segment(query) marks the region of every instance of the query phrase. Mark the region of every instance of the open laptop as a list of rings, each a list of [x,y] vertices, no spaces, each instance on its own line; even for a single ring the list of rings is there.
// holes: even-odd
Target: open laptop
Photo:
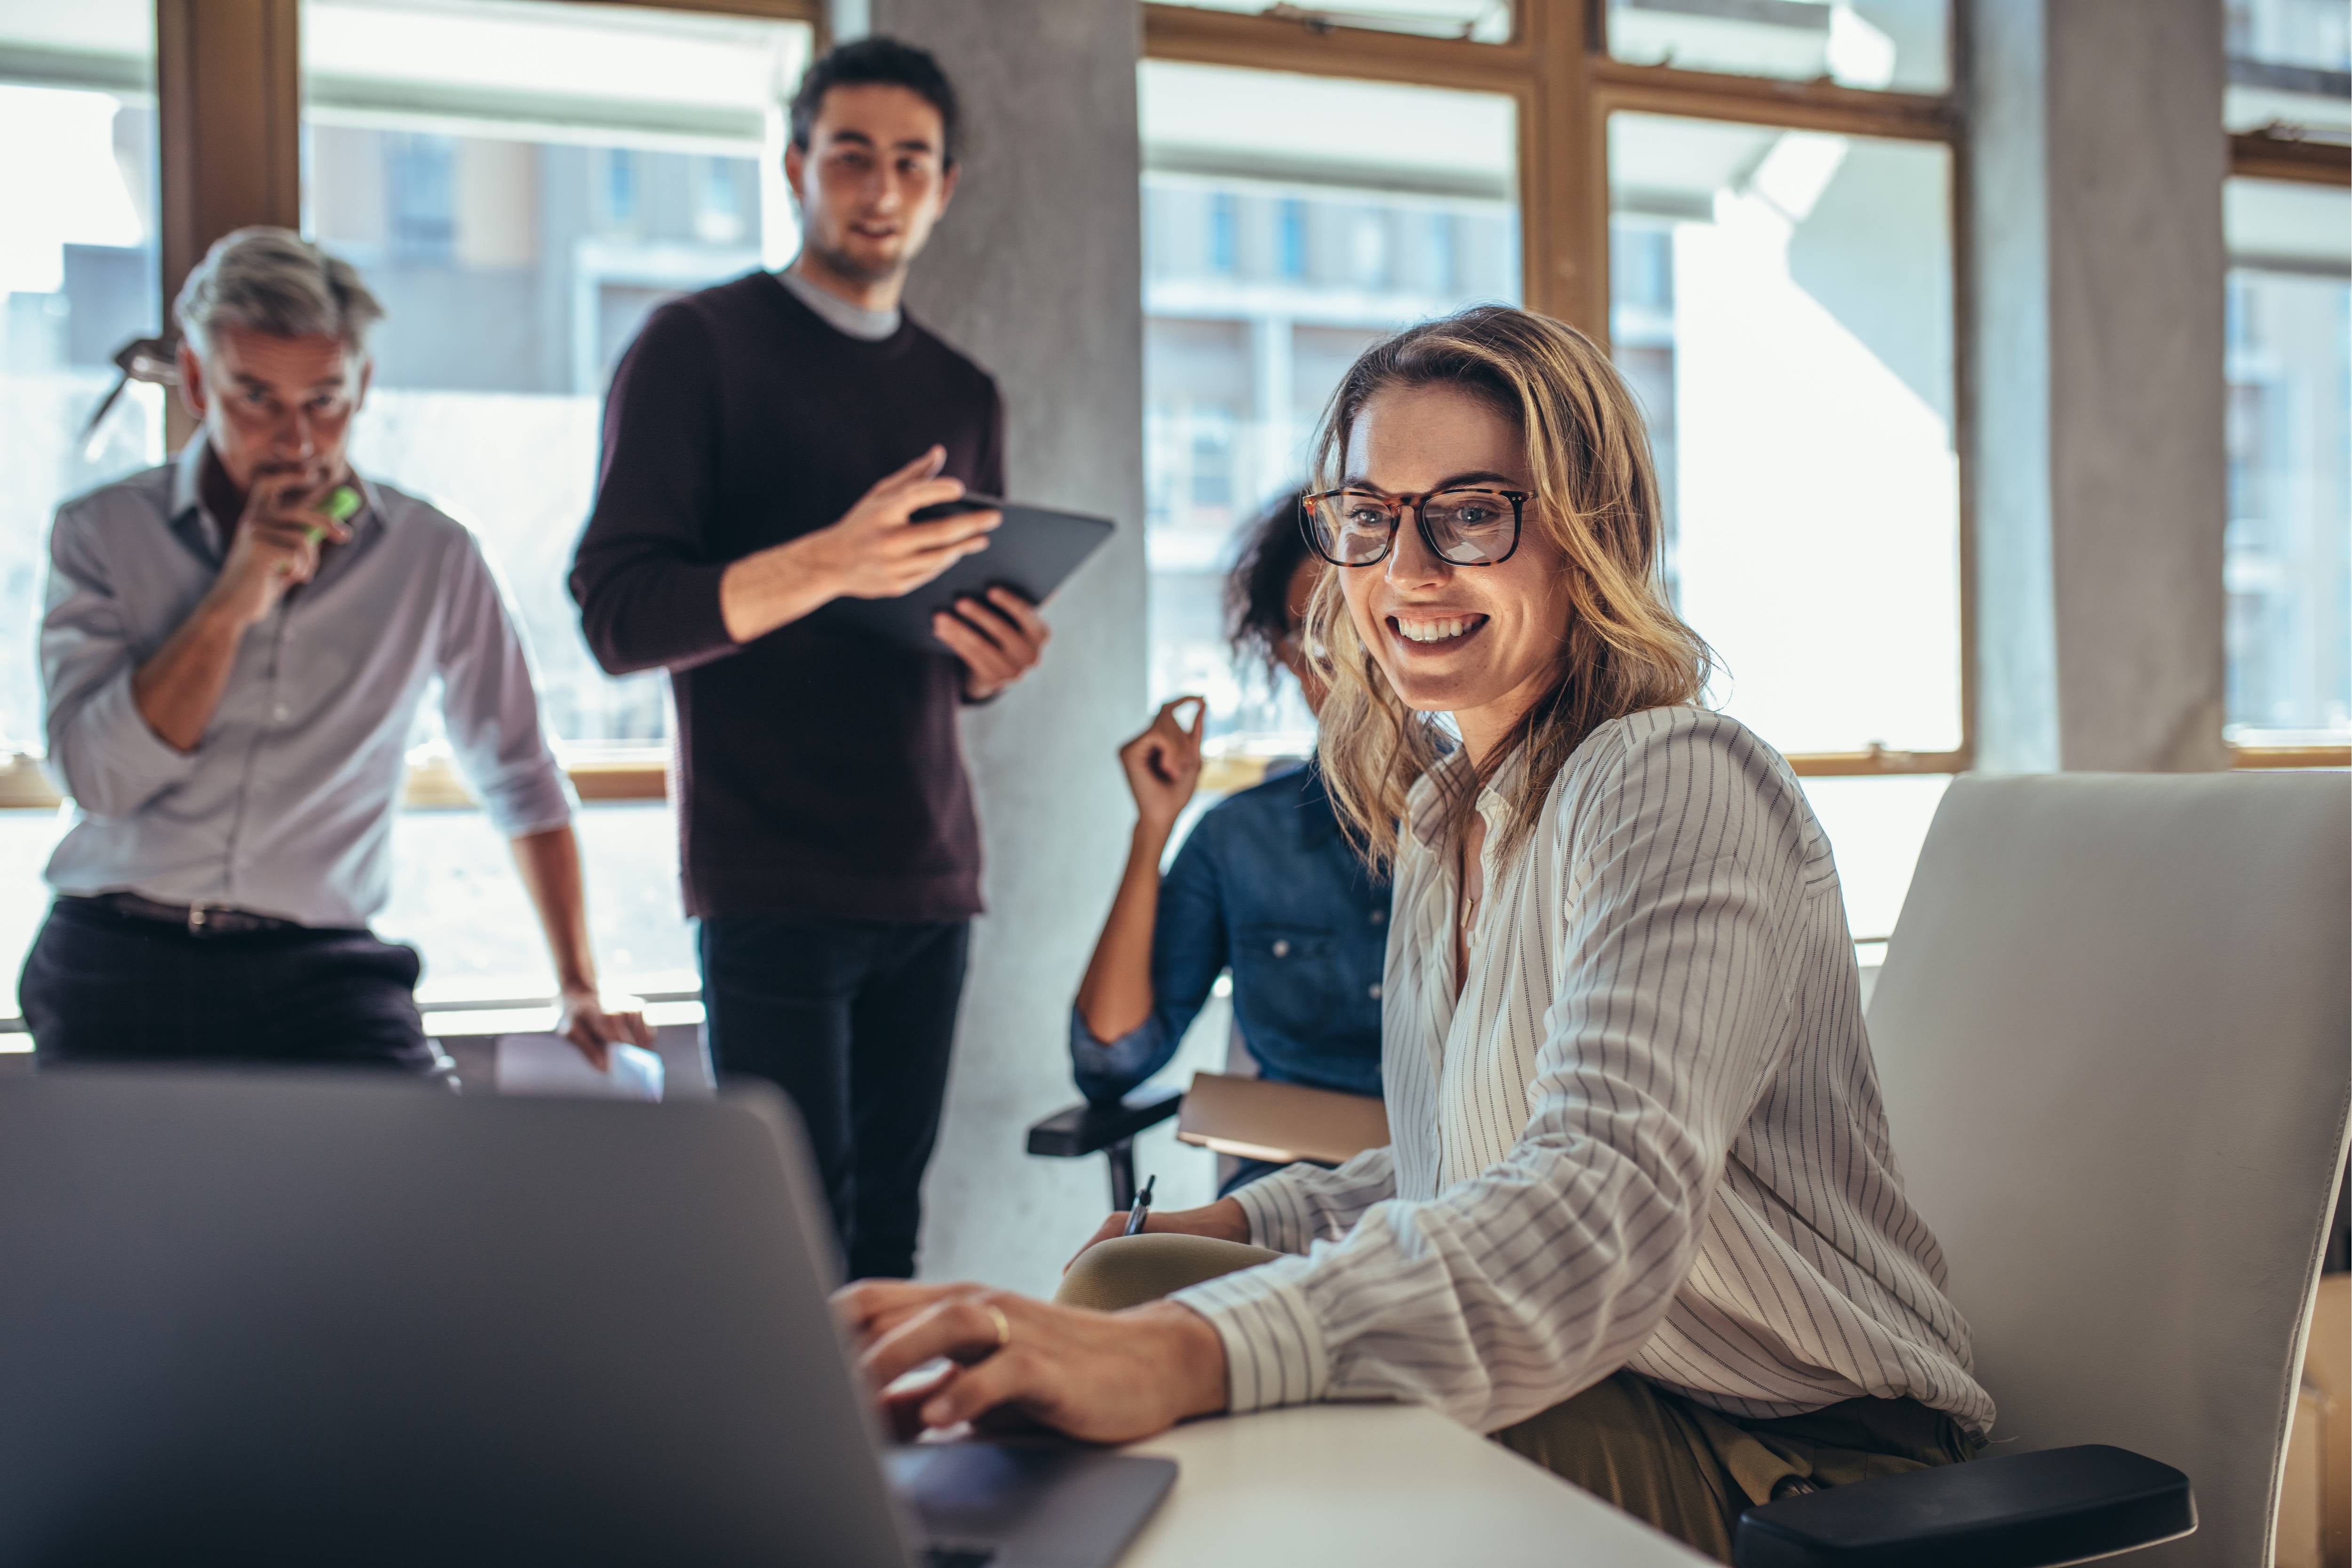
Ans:
[[[0,1083],[0,1563],[50,1565],[219,1561],[250,1563],[647,1563],[1108,1568],[1173,1483],[1173,1464],[1068,1445],[929,1444],[886,1451],[826,1302],[832,1256],[797,1122],[781,1097],[754,1090],[673,1105],[457,1097],[358,1077],[63,1073]]]

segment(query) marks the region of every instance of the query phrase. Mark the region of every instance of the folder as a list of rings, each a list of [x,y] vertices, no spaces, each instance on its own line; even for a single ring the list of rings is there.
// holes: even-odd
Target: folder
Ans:
[[[1286,1163],[1306,1160],[1335,1165],[1390,1141],[1384,1105],[1381,1099],[1255,1079],[1204,1072],[1195,1074],[1182,1102],[1176,1132],[1180,1140],[1237,1157]]]

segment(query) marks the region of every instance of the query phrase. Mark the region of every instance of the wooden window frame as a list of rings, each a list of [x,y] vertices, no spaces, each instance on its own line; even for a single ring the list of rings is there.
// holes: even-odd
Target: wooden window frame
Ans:
[[[2317,184],[2341,189],[2352,188],[2352,147],[2254,131],[2230,135],[2230,177]],[[2232,767],[2243,769],[2352,768],[2352,743],[2330,745],[2230,746]]]
[[[1607,342],[1609,293],[1606,126],[1611,113],[1633,111],[1942,143],[1951,148],[1959,489],[1962,744],[1953,752],[1810,753],[1789,758],[1801,776],[1958,773],[1971,765],[1975,733],[1974,519],[1969,347],[1973,294],[1966,229],[1969,163],[1960,111],[1966,59],[1954,25],[1952,88],[1943,95],[1891,92],[1630,64],[1607,56],[1605,0],[1519,0],[1513,37],[1499,44],[1422,37],[1329,24],[1314,15],[1248,15],[1147,2],[1141,8],[1146,58],[1482,91],[1507,95],[1517,107],[1524,290],[1528,302]],[[299,226],[300,0],[155,0],[162,310],[214,238],[247,223]],[[2231,136],[2231,175],[2352,186],[2352,150],[2253,132]],[[667,795],[665,751],[612,752],[566,766],[583,800],[659,799]],[[827,43],[824,0],[582,0],[805,22]],[[2352,765],[2352,746],[2232,747],[2233,764],[2252,768]],[[0,806],[53,805],[58,797],[36,763],[0,758]],[[455,807],[468,799],[446,763],[412,767],[405,805]],[[175,401],[168,405],[169,439],[174,446],[190,433]]]
[[[1884,748],[1789,756],[1801,777],[1956,773],[1971,766],[1975,747],[1974,544],[1969,331],[1971,291],[1967,229],[1969,165],[1960,110],[1964,63],[1953,27],[1953,85],[1944,95],[1867,90],[1823,81],[1789,81],[1627,63],[1607,55],[1605,0],[1518,0],[1513,37],[1502,44],[1431,37],[1337,25],[1314,14],[1252,15],[1168,4],[1142,5],[1147,58],[1454,89],[1508,96],[1517,110],[1523,290],[1528,306],[1572,323],[1605,346],[1609,331],[1609,205],[1606,132],[1611,114],[1629,111],[1945,144],[1951,149],[1956,416],[1953,435],[1958,469],[1961,742],[1954,751],[1912,752]]]

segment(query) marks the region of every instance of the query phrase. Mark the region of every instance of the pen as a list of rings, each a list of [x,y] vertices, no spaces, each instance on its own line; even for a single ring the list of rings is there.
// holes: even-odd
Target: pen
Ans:
[[[1135,1199],[1123,1235],[1132,1237],[1141,1232],[1148,1214],[1156,1181],[1156,1174],[1149,1177]]]

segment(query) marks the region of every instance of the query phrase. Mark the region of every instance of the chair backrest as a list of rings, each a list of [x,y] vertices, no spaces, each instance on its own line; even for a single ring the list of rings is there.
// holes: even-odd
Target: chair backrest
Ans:
[[[1867,1015],[1899,1162],[1912,1198],[1944,1246],[1952,1298],[1971,1324],[1978,1374],[2000,1407],[1994,1436],[2030,1448],[2098,1442],[2136,1449],[2188,1472],[2200,1510],[2198,1534],[2133,1561],[2242,1568],[2269,1563],[2284,1445],[2330,1202],[2346,1152],[2352,1058],[2352,780],[2344,773],[1963,777],[1949,788],[1930,830]]]

